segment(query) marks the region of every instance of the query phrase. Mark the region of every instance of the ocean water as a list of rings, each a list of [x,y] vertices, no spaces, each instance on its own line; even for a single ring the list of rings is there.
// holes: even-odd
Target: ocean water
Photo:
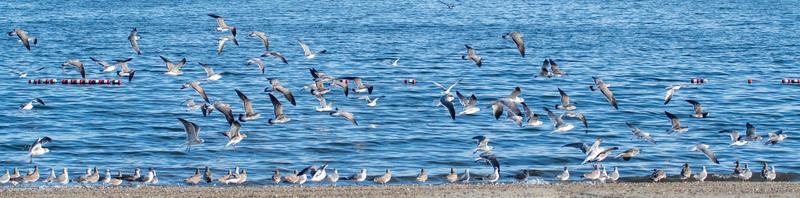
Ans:
[[[536,169],[540,178],[549,181],[565,166],[569,166],[575,180],[592,165],[579,165],[584,157],[577,149],[560,147],[572,142],[590,143],[596,137],[602,137],[604,146],[619,146],[621,151],[637,146],[643,152],[632,160],[606,159],[605,167],[618,166],[623,177],[647,176],[655,167],[677,175],[683,163],[707,167],[712,174],[730,174],[735,160],[749,163],[754,172],[760,171],[760,161],[770,161],[780,173],[800,173],[798,154],[798,86],[779,84],[782,78],[799,78],[800,17],[798,1],[750,1],[714,2],[654,1],[625,2],[519,1],[502,2],[458,1],[452,10],[435,1],[333,1],[195,2],[129,1],[77,2],[43,1],[30,2],[0,1],[0,23],[6,32],[18,26],[40,40],[29,52],[13,36],[1,39],[0,74],[0,101],[5,107],[0,109],[0,169],[28,168],[27,147],[38,137],[51,136],[50,152],[33,160],[43,169],[67,167],[75,177],[91,166],[130,174],[134,167],[157,169],[160,184],[177,185],[197,167],[212,166],[217,176],[236,165],[248,169],[250,184],[266,184],[273,169],[292,170],[327,162],[345,177],[364,167],[377,176],[390,167],[397,178],[393,183],[411,183],[419,168],[426,168],[433,175],[445,175],[451,167],[488,175],[492,167],[473,162],[474,135],[488,136],[500,162],[504,183],[520,169]],[[570,132],[556,134],[545,116],[543,126],[520,128],[504,118],[496,121],[486,108],[493,100],[507,95],[516,86],[537,114],[545,114],[541,107],[552,107],[560,102],[557,87],[565,90],[589,120],[588,132],[576,121],[568,121],[577,127]],[[212,63],[216,72],[225,72],[221,80],[201,82],[212,101],[228,102],[236,115],[244,111],[233,89],[239,89],[248,95],[263,118],[242,124],[242,131],[248,135],[234,150],[222,148],[228,140],[220,134],[229,127],[219,112],[204,118],[199,111],[186,111],[181,102],[187,98],[202,101],[192,89],[179,90],[183,83],[204,78],[205,74],[197,62]],[[357,76],[376,87],[371,96],[384,96],[377,107],[368,107],[357,93],[346,98],[339,88],[325,95],[339,108],[355,113],[359,126],[314,110],[319,102],[301,87],[312,82],[307,68],[316,68],[336,77]],[[51,78],[64,79],[80,77],[72,67],[63,72],[59,66],[68,59],[80,59],[86,66],[88,79],[123,79],[101,71],[89,56],[107,60],[133,57],[129,66],[137,71],[135,81],[118,86],[29,85],[27,79]],[[460,116],[451,121],[443,107],[433,107],[441,91],[431,81],[449,84],[459,79],[458,92],[477,95],[482,112],[474,116]],[[270,126],[266,122],[274,110],[264,90],[268,85],[266,78],[277,78],[294,93],[298,106],[292,106],[279,95],[291,122]],[[757,127],[760,135],[782,129],[790,138],[772,147],[756,141],[741,147],[729,147],[730,139],[719,130],[736,129],[743,133],[747,121]],[[266,75],[243,63],[249,58],[259,56],[264,50],[259,40],[245,36],[251,31],[263,31],[269,34],[271,49],[285,54],[289,65],[267,57]],[[238,28],[240,46],[227,45],[222,55],[215,55],[217,37],[229,34],[214,31],[215,23],[208,13],[225,16],[227,23]],[[185,118],[200,125],[204,143],[185,153],[183,125],[176,118]],[[620,109],[614,110],[600,93],[588,90],[594,75],[602,78],[616,95]],[[534,78],[544,58],[556,60],[567,75],[556,78]],[[666,86],[687,83],[693,78],[706,78],[709,82],[678,91],[669,105],[662,105]],[[175,60],[185,57],[188,61],[181,76],[168,76],[159,55]],[[519,55],[513,43],[500,37],[508,31],[522,31],[528,49],[524,58]],[[657,145],[634,139],[624,122],[633,122],[654,136]],[[685,134],[667,134],[670,124],[663,111],[675,113],[690,130]],[[696,143],[710,144],[722,164],[712,164],[703,154],[689,150]],[[699,100],[711,117],[704,119],[689,118],[693,107],[683,100]],[[134,55],[126,38],[133,27],[138,28],[142,55]],[[466,54],[465,43],[474,47],[484,60],[481,68],[460,57]],[[313,48],[329,52],[306,60],[296,39],[301,38]],[[48,104],[21,113],[16,107],[38,96]],[[21,79],[11,72],[15,69],[26,70],[38,67],[47,68]],[[403,84],[404,79],[416,79],[415,85]],[[798,181],[796,176],[782,180]],[[398,57],[398,66],[390,65]]]

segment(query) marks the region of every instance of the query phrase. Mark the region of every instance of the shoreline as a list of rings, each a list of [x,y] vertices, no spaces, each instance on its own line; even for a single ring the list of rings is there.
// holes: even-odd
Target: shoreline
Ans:
[[[250,186],[246,187],[174,186],[114,187],[58,187],[36,188],[0,188],[0,194],[4,197],[114,197],[294,197],[452,197],[584,197],[588,196],[617,197],[649,197],[656,195],[676,197],[796,197],[800,192],[800,183],[790,182],[663,182],[659,183],[610,183],[602,184],[580,183],[556,184],[450,184],[416,185],[360,186]]]

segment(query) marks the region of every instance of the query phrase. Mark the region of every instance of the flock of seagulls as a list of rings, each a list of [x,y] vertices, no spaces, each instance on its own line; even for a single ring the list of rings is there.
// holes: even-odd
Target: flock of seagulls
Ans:
[[[220,80],[225,72],[215,72],[211,64],[198,63],[208,74],[200,80],[183,83],[181,89],[192,88],[202,100],[202,104],[195,103],[194,99],[184,100],[187,111],[201,110],[204,117],[218,110],[225,118],[230,130],[219,133],[228,140],[224,147],[236,151],[236,144],[246,140],[247,136],[242,130],[242,123],[251,123],[261,119],[262,113],[256,112],[253,103],[243,91],[234,89],[242,104],[243,113],[235,114],[230,104],[220,100],[212,101],[200,83]],[[335,77],[310,67],[310,82],[304,88],[319,101],[318,112],[327,112],[331,117],[340,118],[358,127],[357,115],[335,105],[333,100],[327,99],[325,95],[340,87],[346,98],[352,93],[365,95],[358,98],[366,101],[367,107],[375,107],[383,96],[371,97],[375,87],[361,77]],[[562,146],[577,148],[585,155],[580,164],[592,163],[593,171],[581,175],[584,179],[602,182],[617,182],[620,176],[618,167],[614,167],[609,175],[603,163],[610,155],[628,162],[644,151],[636,147],[614,154],[620,147],[601,147],[602,139],[598,136],[591,145],[581,142],[569,143]],[[133,183],[154,184],[158,182],[156,170],[151,167],[144,176],[137,167],[132,175],[123,175],[121,171],[114,175],[107,168],[103,177],[96,167],[77,178],[71,180],[67,168],[63,168],[57,176],[54,168],[43,182],[65,184],[70,182],[85,183],[102,183],[116,186],[126,182]],[[491,109],[491,114],[498,121],[504,112],[507,118],[520,127],[540,127],[544,124],[531,106],[523,100],[521,87],[516,87],[506,96],[495,99],[485,109]],[[272,181],[278,183],[302,184],[308,181],[335,183],[341,179],[358,183],[366,181],[368,177],[366,169],[360,169],[351,176],[341,177],[337,168],[330,171],[327,163],[318,167],[310,166],[282,175],[279,169],[274,170]],[[493,183],[501,178],[500,163],[487,136],[475,136],[476,146],[473,150],[474,161],[488,164],[493,170],[487,174],[474,176],[466,168],[460,176],[454,167],[442,178],[449,183],[464,182],[475,180]],[[476,94],[464,95],[456,88],[461,79],[447,86],[436,82],[431,82],[442,90],[434,106],[443,106],[449,119],[455,120],[459,116],[475,116],[481,111]],[[568,120],[578,120],[588,134],[589,125],[585,115],[563,89],[557,88],[561,102],[552,106],[541,107],[553,126],[554,133],[565,133],[577,127]],[[284,111],[284,103],[298,106],[295,96],[290,87],[283,86],[278,78],[267,78],[269,86],[265,90],[275,111],[265,122],[270,125],[285,124],[292,120]],[[202,176],[199,168],[195,168],[194,174],[182,181],[188,184],[210,183],[241,184],[247,182],[247,170],[236,167],[224,175],[214,179],[210,167],[205,167]],[[257,65],[260,72],[264,73],[266,64],[262,57],[272,57],[281,62],[289,64],[282,53],[270,50],[269,37],[265,32],[252,31],[247,36],[260,40],[266,50],[260,56],[247,59],[245,65]],[[127,65],[133,58],[116,60],[112,63],[93,57],[89,58],[103,68],[99,72],[108,73],[113,72],[132,81],[136,71]],[[238,46],[236,27],[228,25],[223,17],[215,14],[207,14],[217,22],[216,31],[231,33],[219,36],[216,54],[221,55],[229,41]],[[191,152],[192,145],[205,144],[200,125],[183,118],[176,118],[184,127],[186,152]],[[744,137],[735,130],[723,130],[719,133],[728,133],[731,140],[730,146],[740,146],[763,140],[753,125],[747,123]],[[39,167],[35,165],[33,170],[22,176],[15,167],[11,175],[8,170],[0,178],[0,183],[31,183],[39,180]],[[609,85],[598,77],[592,77],[594,85],[588,86],[591,91],[599,90],[614,110],[619,110],[618,102]],[[552,78],[566,75],[553,59],[545,59],[537,77]],[[183,75],[181,68],[188,63],[186,57],[175,62],[164,56],[160,56],[165,66],[164,75],[175,76]],[[43,136],[30,145],[28,156],[30,161],[49,152],[44,146],[54,140]],[[681,168],[680,180],[704,181],[708,176],[705,165],[699,173],[693,174],[690,165],[687,161]],[[526,48],[522,32],[508,32],[501,37],[513,41],[521,57],[525,58]],[[28,51],[39,42],[22,29],[16,28],[7,35],[17,36]],[[689,131],[689,127],[682,125],[678,116],[665,110],[672,127],[666,130],[671,133],[683,133]],[[690,150],[702,153],[714,164],[721,164],[709,145],[697,142]],[[630,122],[626,122],[634,137],[650,143],[657,144],[650,133],[645,132]],[[312,59],[327,52],[323,49],[315,51],[302,39],[297,39],[305,58]],[[481,57],[473,46],[465,45],[467,52],[461,59],[472,61],[478,67],[482,66]],[[86,66],[78,59],[69,59],[62,64],[62,68],[75,67],[82,78],[86,77]],[[143,55],[139,45],[138,28],[134,28],[127,37],[135,55]],[[745,180],[751,179],[752,173],[747,163],[741,168],[737,160],[733,176]],[[694,100],[685,100],[695,108],[690,117],[698,119],[708,118],[709,113],[704,111],[700,103]],[[685,85],[674,85],[666,88],[664,104],[668,104],[680,89],[696,89]],[[782,131],[770,133],[764,145],[776,145],[788,137]],[[381,185],[392,181],[392,170],[387,168],[383,174],[372,177],[371,181]],[[763,161],[762,177],[768,180],[774,180],[777,174],[774,167]],[[30,110],[37,105],[46,105],[42,99],[36,98],[19,106],[20,111]],[[655,168],[649,179],[657,181],[667,178],[666,171]],[[426,169],[422,168],[415,178],[416,182],[425,182],[431,177]],[[554,179],[558,181],[570,180],[569,167],[565,167]],[[528,170],[523,170],[512,178],[524,182],[532,172]],[[17,71],[20,77],[26,77],[38,68],[28,72]],[[461,105],[460,111],[456,107],[456,97]],[[455,5],[439,1],[452,9]],[[399,57],[390,64],[398,65]]]

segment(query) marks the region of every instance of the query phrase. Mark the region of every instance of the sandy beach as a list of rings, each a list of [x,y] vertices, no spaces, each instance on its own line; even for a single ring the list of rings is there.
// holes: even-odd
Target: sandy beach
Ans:
[[[5,197],[145,197],[588,197],[650,197],[655,196],[686,197],[797,197],[800,193],[800,184],[796,183],[776,182],[707,182],[703,183],[691,182],[686,183],[676,182],[668,183],[623,183],[594,185],[586,183],[556,184],[481,184],[429,185],[364,186],[323,187],[283,186],[241,187],[181,187],[177,186],[119,187],[114,188],[104,187],[31,188],[4,188],[0,190],[0,196]]]

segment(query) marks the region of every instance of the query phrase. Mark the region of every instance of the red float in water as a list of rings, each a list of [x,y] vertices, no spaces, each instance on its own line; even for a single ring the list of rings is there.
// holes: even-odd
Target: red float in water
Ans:
[[[404,82],[404,84],[416,84],[416,80],[414,79],[405,79]]]

